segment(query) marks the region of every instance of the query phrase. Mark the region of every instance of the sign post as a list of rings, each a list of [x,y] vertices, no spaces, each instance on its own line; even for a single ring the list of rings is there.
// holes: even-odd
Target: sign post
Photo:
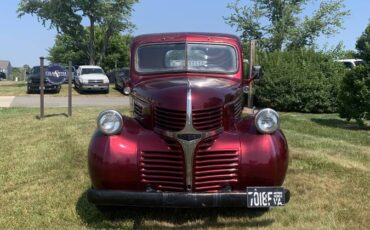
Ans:
[[[40,57],[40,114],[39,119],[43,119],[44,117],[44,81],[45,77],[44,64],[44,57]]]
[[[40,57],[40,112],[39,119],[43,119],[44,117],[44,95],[45,83],[44,84],[45,78],[48,84],[60,85],[65,82],[66,78],[68,74],[66,70],[65,71],[65,67],[59,64],[50,64],[46,69],[44,66],[44,57]],[[69,72],[69,87],[71,88],[71,65],[70,63]],[[71,90],[70,88],[69,91],[69,97],[71,97]],[[69,112],[69,116],[71,116],[71,107],[68,112]],[[71,103],[71,98],[69,98],[69,108]]]
[[[249,78],[250,80],[253,76],[253,68],[255,57],[255,40],[251,40],[250,43],[250,52],[249,69]],[[253,82],[252,80],[249,84],[248,102],[248,107],[251,108],[252,108],[253,104]]]
[[[69,61],[68,72],[68,116],[71,117],[72,115],[72,63],[73,62]]]

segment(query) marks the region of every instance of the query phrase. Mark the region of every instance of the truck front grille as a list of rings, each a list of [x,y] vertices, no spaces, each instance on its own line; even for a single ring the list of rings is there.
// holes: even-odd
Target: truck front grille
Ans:
[[[217,150],[213,151],[209,150],[213,143],[214,139],[206,139],[199,144],[195,153],[194,160],[194,175],[193,190],[196,192],[217,192],[230,186],[232,188],[233,184],[238,183],[238,173],[239,161],[238,154],[237,150]]]
[[[155,123],[156,127],[157,127],[164,130],[173,131],[179,131],[183,129],[185,125],[186,119],[186,113],[185,111],[181,111],[162,108],[160,107],[156,107],[155,112]]]
[[[145,100],[139,97],[135,97],[133,100],[133,105],[134,103],[133,110],[134,116],[137,120],[142,121],[145,119],[145,111],[149,111],[149,103]]]
[[[166,139],[168,147],[168,151],[141,151],[140,164],[141,180],[149,186],[150,188],[161,191],[185,191],[185,170],[184,157],[182,149],[180,145],[175,140]]]
[[[88,80],[89,85],[90,84],[103,83],[103,80]]]
[[[136,118],[141,119],[143,116],[143,110],[142,105],[138,104],[140,103],[134,102],[134,113]]]
[[[239,119],[242,113],[243,105],[243,101],[241,96],[240,99],[239,97],[234,105],[234,119],[237,120]]]
[[[213,108],[201,110],[193,110],[192,116],[193,120],[193,124],[194,128],[200,131],[205,131],[214,130],[222,127],[222,118],[223,112],[222,107],[215,107]]]
[[[217,107],[213,108],[200,110],[193,110],[192,114],[193,120],[192,120],[194,128],[200,131],[205,131],[214,130],[222,127],[222,120],[223,114],[222,107]],[[167,109],[159,107],[156,107],[155,112],[155,121],[156,127],[164,130],[173,131],[179,131],[183,129],[185,125],[186,121],[186,112],[184,111],[175,110]]]

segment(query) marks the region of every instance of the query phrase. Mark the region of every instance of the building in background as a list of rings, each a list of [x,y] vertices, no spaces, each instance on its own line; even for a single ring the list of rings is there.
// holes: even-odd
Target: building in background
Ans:
[[[2,60],[0,60],[0,72],[2,72],[6,74],[6,79],[10,80],[11,78],[12,67],[10,61]]]

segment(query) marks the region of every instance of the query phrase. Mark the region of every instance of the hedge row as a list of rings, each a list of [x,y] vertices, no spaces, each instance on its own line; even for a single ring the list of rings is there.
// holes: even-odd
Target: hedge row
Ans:
[[[370,65],[366,66],[359,66],[348,72],[341,85],[341,90],[339,96],[339,112],[341,117],[349,120],[353,118],[361,125],[364,125],[364,119],[370,120]]]
[[[257,106],[262,107],[270,107],[282,111],[309,112],[313,113],[334,112],[338,112],[338,96],[340,88],[340,84],[345,75],[346,71],[342,65],[334,62],[330,55],[309,50],[292,51],[265,53],[259,53],[256,59],[256,63],[262,65],[264,73],[263,79],[256,83],[255,93]]]

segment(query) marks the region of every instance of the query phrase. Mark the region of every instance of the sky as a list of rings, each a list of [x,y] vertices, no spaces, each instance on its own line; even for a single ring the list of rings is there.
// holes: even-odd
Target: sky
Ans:
[[[132,35],[136,35],[148,33],[169,32],[219,32],[239,35],[235,28],[230,27],[223,18],[229,16],[232,12],[225,6],[234,0],[142,0],[135,5],[131,20],[137,28]],[[35,16],[28,15],[18,18],[16,12],[19,0],[0,0],[0,60],[9,60],[13,66],[19,67],[25,64],[32,66],[39,64],[39,57],[48,55],[48,49],[53,46],[56,33],[55,29],[50,30],[42,25]],[[365,29],[369,22],[370,16],[370,1],[366,0],[345,0],[344,3],[351,12],[351,16],[344,18],[344,25],[345,29],[340,31],[340,33],[331,38],[320,37],[318,42],[321,47],[326,46],[330,48],[335,47],[339,42],[343,41],[346,49],[354,50],[356,41]],[[307,6],[307,10],[311,11],[317,8],[318,0],[316,3]],[[242,4],[250,2],[246,0],[242,0]]]

